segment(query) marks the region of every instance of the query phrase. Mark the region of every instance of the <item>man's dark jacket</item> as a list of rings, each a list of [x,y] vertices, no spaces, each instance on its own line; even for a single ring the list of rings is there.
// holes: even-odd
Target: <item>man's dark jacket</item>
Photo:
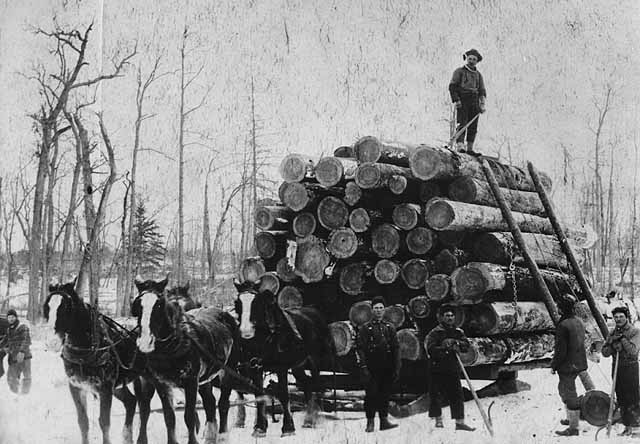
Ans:
[[[551,368],[559,373],[567,374],[578,373],[587,369],[587,362],[585,346],[584,342],[585,338],[585,328],[583,322],[574,316],[562,318],[556,327],[554,354],[551,365]]]
[[[401,363],[399,344],[396,332],[394,326],[388,322],[383,320],[373,320],[361,326],[358,332],[357,341],[356,356],[360,367],[366,367],[369,369],[389,369],[395,372],[399,372]]]
[[[24,323],[23,325],[18,321],[8,327],[4,343],[8,352],[10,362],[14,362],[18,353],[21,352],[24,354],[24,359],[30,359],[32,356],[30,350],[31,341],[30,337],[29,328]]]
[[[442,343],[447,339],[452,339],[456,340],[461,352],[467,351],[470,345],[462,329],[455,327],[448,327],[440,323],[430,331],[426,339],[426,349],[430,362],[432,372],[439,373],[447,373],[452,372],[458,375],[459,371],[459,365],[454,350]]]

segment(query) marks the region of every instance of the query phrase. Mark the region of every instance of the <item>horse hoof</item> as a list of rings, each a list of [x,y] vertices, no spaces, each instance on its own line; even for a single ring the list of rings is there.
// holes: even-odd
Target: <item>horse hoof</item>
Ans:
[[[314,428],[315,426],[316,425],[312,422],[311,421],[307,422],[304,422],[302,426],[304,428]]]
[[[239,421],[234,424],[234,428],[245,428],[245,422],[243,421],[241,422]]]
[[[254,429],[254,430],[252,433],[252,437],[261,438],[266,436],[266,431],[264,430],[258,429]]]
[[[227,432],[223,433],[219,433],[218,436],[218,443],[221,444],[227,444],[229,441],[229,433]]]
[[[283,431],[281,435],[281,437],[284,437],[291,436],[295,435],[295,430],[290,430],[292,431]]]

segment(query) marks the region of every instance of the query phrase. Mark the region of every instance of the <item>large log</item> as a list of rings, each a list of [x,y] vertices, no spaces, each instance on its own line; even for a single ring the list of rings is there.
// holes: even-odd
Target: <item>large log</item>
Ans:
[[[348,223],[349,213],[347,206],[343,200],[333,196],[327,196],[322,199],[318,205],[317,210],[317,218],[319,223],[325,228],[329,230],[333,230],[344,226]]]
[[[389,189],[389,183],[398,180],[393,176],[400,176],[413,179],[411,172],[408,168],[404,168],[393,165],[377,163],[363,163],[358,166],[355,176],[355,183],[363,189]]]
[[[381,284],[387,285],[395,282],[400,275],[401,267],[399,263],[395,261],[388,259],[380,259],[376,264],[374,268],[374,276],[377,282]]]
[[[318,202],[324,197],[329,196],[344,197],[345,189],[337,187],[325,188],[317,184],[303,183],[290,183],[280,190],[282,202],[289,208],[294,211],[300,211],[313,204]]]
[[[418,330],[406,328],[398,330],[397,334],[399,345],[400,358],[413,361],[425,358],[424,348],[419,338]]]
[[[404,248],[404,236],[398,228],[391,224],[385,223],[376,227],[372,232],[372,250],[381,258],[390,258],[398,254]]]
[[[328,187],[332,187],[340,184],[344,184],[345,180],[352,179],[355,177],[355,172],[357,168],[358,164],[355,160],[347,158],[333,157],[324,157],[318,161],[315,167],[315,176],[317,181],[323,186]]]
[[[258,253],[263,259],[272,259],[281,256],[285,253],[287,245],[287,239],[290,234],[286,231],[264,231],[256,233],[254,238],[255,246]]]
[[[349,225],[354,232],[361,233],[368,231],[373,226],[380,224],[384,218],[381,210],[369,209],[359,207],[352,210],[349,216]]]
[[[402,230],[408,231],[416,227],[420,221],[421,211],[420,205],[408,203],[404,203],[395,206],[392,213],[392,219],[394,224]]]
[[[429,277],[425,284],[425,292],[429,300],[434,301],[440,301],[446,298],[449,294],[451,286],[450,279],[449,275],[443,274],[436,274]]]
[[[343,227],[333,230],[330,234],[327,241],[327,251],[337,259],[345,259],[355,257],[359,257],[367,253],[369,250],[363,238],[356,235],[356,233],[350,228]]]
[[[266,268],[263,260],[259,257],[250,257],[242,260],[240,266],[239,274],[242,282],[257,282],[262,275],[266,272]]]
[[[360,261],[358,262],[349,263],[340,270],[339,279],[339,285],[341,290],[347,294],[352,295],[358,295],[366,292],[366,283],[370,280],[373,273],[374,266],[369,261]]]
[[[554,344],[554,336],[551,334],[528,334],[525,336],[513,337],[502,338],[504,339],[480,337],[482,338],[469,338],[471,346],[468,351],[460,354],[461,360],[466,367],[496,363],[513,364],[534,361],[551,358],[553,354]]]
[[[350,321],[337,321],[329,324],[329,330],[335,346],[336,356],[345,356],[355,347],[356,339],[356,332]]]
[[[419,256],[427,254],[432,248],[434,244],[435,237],[432,231],[425,227],[415,227],[406,234],[406,241],[407,249],[412,253]]]
[[[554,324],[543,302],[519,302],[515,305],[509,302],[495,302],[488,304],[478,304],[467,307],[466,319],[463,328],[466,333],[472,336],[485,336],[498,334],[547,331],[553,329]]]
[[[280,164],[279,171],[281,176],[284,181],[289,183],[300,182],[306,178],[313,177],[313,160],[300,154],[289,154],[283,158]]]
[[[485,176],[477,157],[462,153],[455,153],[446,149],[426,146],[422,145],[412,153],[410,159],[410,168],[415,177],[424,180],[451,180],[465,176],[471,176],[483,180]],[[535,191],[535,187],[527,172],[520,168],[509,165],[505,165],[491,159],[487,159],[501,187],[525,191]],[[544,187],[551,190],[551,181],[548,176],[543,176]]]
[[[429,276],[429,269],[427,261],[418,258],[414,258],[405,262],[402,267],[401,275],[407,286],[412,289],[419,289],[424,287],[426,281]]]
[[[480,337],[474,338],[469,338],[470,346],[468,350],[460,353],[460,358],[465,367],[504,362],[509,355],[509,348],[507,344],[504,340],[495,338]]]
[[[287,285],[282,288],[279,293],[277,299],[278,304],[281,308],[286,309],[299,308],[303,306],[303,298],[302,293],[299,288],[291,285]]]
[[[383,319],[392,324],[394,328],[399,329],[405,323],[406,319],[405,309],[403,305],[396,304],[394,305],[390,305],[385,308],[383,316]]]
[[[353,304],[349,311],[349,320],[354,326],[358,327],[370,321],[373,317],[373,313],[371,301],[361,301]]]
[[[294,268],[289,265],[289,260],[287,257],[283,257],[278,260],[276,267],[276,272],[281,280],[288,283],[298,281],[299,277],[295,272]]]
[[[424,319],[428,317],[431,311],[429,301],[426,297],[422,296],[416,296],[408,301],[407,305],[407,309],[412,319]]]
[[[290,228],[290,221],[292,217],[292,211],[288,208],[284,206],[261,206],[256,209],[254,218],[256,227],[260,230],[265,230],[263,231],[271,230],[275,231],[286,230]]]
[[[467,176],[459,178],[449,184],[448,191],[448,196],[454,200],[469,203],[494,207],[498,207],[498,204],[490,188],[488,183],[482,180]],[[537,215],[540,216],[545,216],[545,211],[536,192],[513,190],[506,188],[501,188],[504,197],[512,211]]]
[[[511,234],[506,232],[492,232],[490,233],[481,233],[476,236],[472,247],[473,259],[479,262],[490,262],[503,265],[507,265],[512,261],[517,264],[524,264],[525,261]],[[568,269],[569,265],[558,241],[552,236],[540,234],[528,233],[521,233],[527,249],[534,260],[539,266],[564,269]]]
[[[330,262],[330,257],[326,250],[322,241],[312,235],[304,238],[298,238],[296,242],[297,246],[295,261],[295,272],[302,278],[305,283],[318,282],[322,280],[324,276],[324,271]]]
[[[271,292],[273,295],[277,295],[280,290],[281,283],[277,272],[272,271],[268,271],[263,274],[260,278],[260,284],[259,291],[262,292],[267,290]]]
[[[507,267],[488,263],[472,262],[455,270],[451,275],[451,281],[452,285],[451,292],[455,302],[461,304],[472,304],[484,301],[501,300],[510,300],[517,296],[520,300],[540,301],[541,296],[537,286],[529,271],[522,267],[515,267],[514,272],[517,295],[513,290],[513,280]],[[571,294],[577,291],[575,278],[570,275],[550,270],[539,270],[554,299],[565,293]]]
[[[383,141],[371,136],[365,136],[357,141],[354,145],[353,152],[360,163],[369,162],[377,162],[408,167],[410,154],[419,146],[417,145],[391,141]]]

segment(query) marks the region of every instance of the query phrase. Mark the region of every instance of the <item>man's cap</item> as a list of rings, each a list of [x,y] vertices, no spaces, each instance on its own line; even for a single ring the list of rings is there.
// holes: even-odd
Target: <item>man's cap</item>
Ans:
[[[614,315],[617,313],[623,313],[629,321],[630,317],[631,318],[629,310],[626,306],[618,306],[614,308],[613,308],[611,312],[613,316]]]
[[[477,50],[472,48],[464,53],[463,58],[463,60],[466,60],[467,56],[472,55],[476,56],[478,60],[478,62],[482,61],[483,57],[481,55]]]
[[[377,296],[373,298],[371,302],[372,303],[372,307],[376,305],[377,304],[381,304],[385,306],[386,308],[386,303],[385,299],[381,296]]]
[[[447,304],[445,304],[439,307],[438,313],[441,315],[443,315],[447,312],[451,312],[454,314],[456,313],[456,309],[453,305]]]
[[[9,309],[7,312],[7,316],[13,315],[13,316],[17,317],[17,313],[15,309]]]

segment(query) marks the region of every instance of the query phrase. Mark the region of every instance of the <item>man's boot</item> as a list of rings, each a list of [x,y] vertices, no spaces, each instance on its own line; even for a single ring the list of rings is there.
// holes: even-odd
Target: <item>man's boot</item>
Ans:
[[[369,433],[374,431],[374,426],[375,426],[374,422],[374,418],[367,418],[367,423],[366,427],[365,432]]]
[[[473,431],[476,429],[473,427],[469,426],[465,424],[463,419],[456,419],[456,425],[455,430],[468,431]]]
[[[440,416],[436,418],[435,428],[444,428],[443,421],[442,417]]]
[[[462,152],[462,153],[466,152],[466,147],[464,143],[465,142],[456,142],[456,146],[455,144],[456,150],[458,152]]]
[[[568,417],[569,419],[569,409],[565,407],[565,409],[566,419],[561,419],[560,422],[561,425],[568,426],[570,423]]]
[[[567,429],[560,431],[556,431],[556,434],[560,436],[579,436],[579,426],[580,410],[568,410],[569,427]]]
[[[481,154],[473,150],[474,142],[475,141],[467,141],[467,154],[478,156]]]
[[[387,417],[388,416],[381,416],[380,419],[380,430],[382,431],[392,429],[399,426],[397,425],[399,424],[390,423]]]

